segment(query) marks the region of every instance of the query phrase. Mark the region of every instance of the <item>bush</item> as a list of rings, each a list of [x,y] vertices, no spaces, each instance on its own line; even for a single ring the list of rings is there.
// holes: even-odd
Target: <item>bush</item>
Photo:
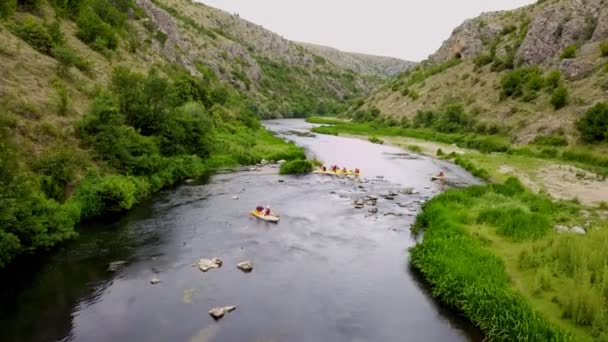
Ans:
[[[32,168],[37,174],[41,176],[41,187],[46,196],[59,202],[65,201],[65,189],[68,184],[73,181],[78,167],[83,164],[75,153],[66,148],[58,148],[57,150],[45,153],[42,157],[35,161]]]
[[[91,71],[91,63],[87,60],[82,57],[74,50],[64,45],[61,45],[53,47],[52,52],[52,56],[59,62],[58,68],[60,73],[66,73],[70,67],[75,67],[83,72],[87,73]]]
[[[10,16],[14,13],[16,9],[17,1],[15,0],[3,0],[0,4],[0,18],[6,18]]]
[[[608,140],[608,103],[601,102],[597,104],[588,110],[586,113],[581,119],[577,121],[576,126],[581,134],[583,141],[588,142],[600,142]]]
[[[81,10],[76,21],[77,21],[78,29],[76,33],[76,36],[85,43],[97,50],[103,51],[105,49],[113,50],[117,48],[118,44],[118,38],[112,26],[102,20],[98,14],[91,7],[86,7]]]
[[[577,54],[577,51],[578,49],[576,45],[571,45],[567,47],[566,47],[562,53],[560,57],[563,59],[568,59],[575,58]]]
[[[289,174],[303,174],[312,172],[313,168],[313,164],[309,161],[300,159],[296,160],[288,161],[281,165],[279,173],[282,175]]]
[[[559,87],[555,89],[552,95],[550,102],[556,110],[560,109],[567,105],[568,101],[569,94],[568,93],[568,89],[564,86],[559,86]]]
[[[537,67],[522,67],[507,73],[502,77],[501,81],[502,95],[508,97],[523,97],[524,100],[530,100],[536,98],[536,93],[544,87],[545,81],[541,70]]]
[[[550,72],[549,72],[547,76],[546,77],[546,86],[550,89],[554,89],[558,88],[561,84],[561,72],[558,70],[554,70]]]
[[[368,141],[375,144],[384,144],[384,141],[376,137],[370,137],[369,136]]]
[[[556,135],[538,135],[540,136],[536,136],[532,143],[537,145],[550,146],[567,146],[568,142],[566,138],[562,136]]]
[[[608,57],[608,40],[604,40],[600,45],[600,51],[602,56],[604,57]]]
[[[31,47],[40,52],[46,54],[50,54],[54,44],[51,36],[44,25],[43,25],[34,17],[28,15],[22,22],[9,26],[16,35],[28,43]]]

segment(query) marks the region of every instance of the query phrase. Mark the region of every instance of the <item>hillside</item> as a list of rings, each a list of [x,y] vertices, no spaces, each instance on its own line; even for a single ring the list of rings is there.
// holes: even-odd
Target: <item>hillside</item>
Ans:
[[[298,43],[317,55],[322,57],[334,64],[361,74],[383,78],[394,76],[407,70],[415,66],[415,62],[406,61],[396,58],[364,54],[344,52],[334,48],[330,47],[307,43]]]
[[[255,163],[261,160],[299,159],[305,157],[301,150],[274,137],[260,126],[259,118],[340,112],[349,100],[367,93],[378,83],[376,79],[339,66],[259,26],[211,7],[184,0],[9,0],[0,3],[0,169],[0,269],[19,255],[50,248],[77,235],[75,228],[80,221],[129,209],[152,193],[188,178],[198,177],[216,168]]]
[[[449,104],[460,104],[468,116],[472,118],[477,131],[508,134],[514,142],[529,142],[537,136],[559,135],[573,142],[580,138],[574,124],[595,104],[608,98],[608,8],[602,0],[578,1],[574,0],[540,1],[536,4],[511,11],[487,13],[466,21],[453,32],[436,53],[418,67],[400,75],[370,96],[364,103],[358,102],[364,112],[377,108],[381,116],[401,121],[406,118],[411,124],[419,111],[439,111]]]

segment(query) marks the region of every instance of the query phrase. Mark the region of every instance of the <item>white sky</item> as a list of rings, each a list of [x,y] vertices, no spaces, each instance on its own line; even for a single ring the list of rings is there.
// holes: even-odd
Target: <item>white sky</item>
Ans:
[[[415,61],[422,60],[435,51],[450,34],[452,30],[466,19],[475,17],[483,12],[515,8],[535,2],[534,0],[424,0],[418,1],[402,0],[221,0],[196,0],[231,13],[238,13],[241,17],[260,25],[291,40],[307,42],[330,46],[346,51],[392,56]]]

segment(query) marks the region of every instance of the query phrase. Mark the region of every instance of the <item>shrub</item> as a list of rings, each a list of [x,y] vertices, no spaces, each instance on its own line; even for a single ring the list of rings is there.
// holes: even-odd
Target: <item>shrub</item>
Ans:
[[[39,52],[46,54],[50,54],[53,46],[53,40],[51,36],[44,25],[42,25],[34,16],[27,16],[22,22],[15,25],[10,26],[15,34],[22,39]]]
[[[35,162],[32,168],[37,174],[41,175],[41,187],[46,196],[59,202],[65,201],[65,187],[74,179],[76,170],[82,163],[74,152],[65,148],[60,148],[45,154],[37,160]]]
[[[61,81],[57,81],[52,85],[55,89],[57,94],[56,103],[57,107],[57,111],[59,115],[65,115],[69,112],[70,100],[67,88],[65,86]]]
[[[566,138],[562,136],[558,135],[538,135],[540,136],[536,136],[532,143],[537,145],[552,146],[567,146],[568,142]]]
[[[568,89],[564,86],[559,86],[559,87],[555,89],[553,93],[550,101],[553,106],[556,110],[560,109],[567,105],[568,101],[569,94],[568,93]]]
[[[608,40],[604,40],[600,45],[600,51],[602,56],[604,57],[608,57]]]
[[[70,67],[75,67],[83,72],[87,73],[91,71],[91,63],[79,55],[78,55],[76,51],[64,45],[61,45],[53,47],[52,52],[52,56],[59,62],[58,66],[59,72],[63,74],[67,72]]]
[[[577,54],[577,51],[578,49],[576,45],[569,45],[569,46],[565,48],[560,57],[563,59],[568,59],[575,58]]]
[[[370,137],[369,136],[368,141],[375,144],[384,144],[384,141],[376,137]]]
[[[14,13],[16,9],[17,1],[15,0],[3,0],[0,4],[0,18],[6,18],[10,16]]]
[[[288,161],[282,164],[279,172],[281,175],[290,174],[302,174],[312,172],[313,168],[313,164],[310,161],[299,159],[296,160]]]
[[[501,81],[502,95],[508,97],[522,97],[526,100],[530,100],[536,98],[536,92],[542,89],[546,83],[539,67],[522,67],[507,73],[502,77]]]
[[[408,145],[407,148],[409,150],[416,153],[421,153],[423,152],[421,147],[417,145]],[[438,152],[440,150],[439,148]]]
[[[555,89],[559,87],[561,83],[561,72],[558,70],[554,70],[550,72],[549,72],[545,79],[546,81],[546,86],[550,89]]]
[[[608,103],[601,102],[597,104],[588,110],[584,116],[576,122],[576,126],[579,131],[584,142],[599,142],[608,140]]]
[[[97,50],[103,51],[105,49],[113,50],[117,48],[118,44],[118,38],[112,26],[102,20],[98,14],[91,7],[86,7],[80,11],[77,20],[78,29],[76,33],[76,36],[85,43]]]

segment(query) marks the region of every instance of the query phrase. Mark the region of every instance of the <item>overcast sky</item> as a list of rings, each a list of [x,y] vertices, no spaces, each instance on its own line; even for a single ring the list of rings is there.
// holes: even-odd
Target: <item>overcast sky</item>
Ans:
[[[450,34],[452,30],[466,19],[474,17],[483,12],[516,8],[536,1],[533,0],[422,0],[418,1],[404,0],[197,0],[206,4],[233,13],[239,13],[241,17],[260,25],[283,36],[288,39],[331,46],[342,50],[397,57],[417,61],[422,60],[435,51]]]

